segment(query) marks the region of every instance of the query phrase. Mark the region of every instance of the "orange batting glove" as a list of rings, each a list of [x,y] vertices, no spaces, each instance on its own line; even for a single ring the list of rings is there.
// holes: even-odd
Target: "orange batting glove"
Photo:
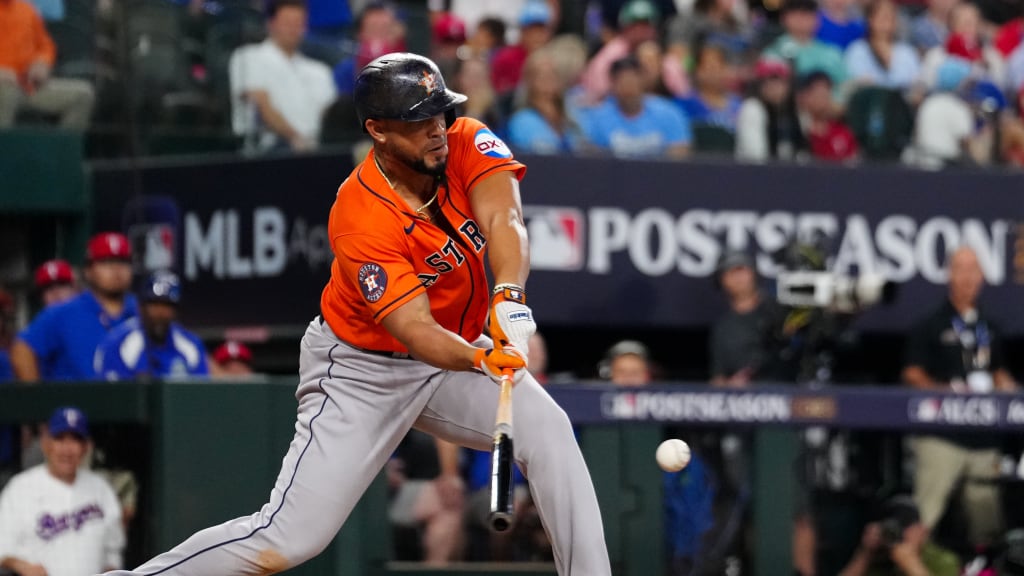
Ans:
[[[478,349],[475,354],[474,361],[474,367],[488,376],[497,383],[501,380],[503,369],[514,369],[513,383],[518,383],[525,374],[526,360],[522,353],[511,345],[504,348]]]
[[[528,340],[536,331],[536,325],[530,308],[526,306],[526,294],[522,287],[512,284],[498,284],[493,291],[488,319],[489,331],[496,347],[503,347],[509,344],[513,345],[525,356],[528,350]]]

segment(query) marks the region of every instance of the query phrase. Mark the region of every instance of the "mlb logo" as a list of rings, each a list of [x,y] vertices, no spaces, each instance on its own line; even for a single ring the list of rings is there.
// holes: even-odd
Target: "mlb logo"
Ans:
[[[152,224],[138,225],[132,227],[129,232],[135,251],[137,262],[145,272],[173,268],[175,264],[175,230],[171,225],[163,223],[156,223]]]
[[[584,232],[584,217],[581,211],[575,208],[568,207],[524,206],[524,216],[531,247],[531,270],[575,271],[582,269],[584,262],[585,239]]]
[[[937,398],[925,398],[921,399],[913,399],[908,410],[909,416],[912,421],[929,423],[937,421],[941,410],[941,400]]]

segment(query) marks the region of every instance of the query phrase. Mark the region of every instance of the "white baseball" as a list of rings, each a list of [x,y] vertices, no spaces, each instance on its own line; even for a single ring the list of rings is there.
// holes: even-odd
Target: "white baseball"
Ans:
[[[656,451],[656,460],[659,466],[666,472],[677,472],[686,467],[690,460],[691,456],[691,452],[689,447],[686,442],[678,439],[671,439],[663,442],[659,445]]]

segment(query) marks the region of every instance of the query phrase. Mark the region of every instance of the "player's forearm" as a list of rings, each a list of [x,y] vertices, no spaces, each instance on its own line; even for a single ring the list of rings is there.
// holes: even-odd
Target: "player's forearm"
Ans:
[[[495,284],[510,283],[524,287],[529,273],[529,244],[524,224],[518,211],[512,210],[495,214],[490,222],[488,244],[489,263],[494,276]]]
[[[37,382],[40,377],[37,359],[33,350],[28,344],[19,339],[12,344],[10,352],[10,360],[13,372],[17,380],[24,382]]]
[[[423,321],[414,321],[406,324],[396,336],[409,350],[410,354],[415,358],[432,366],[445,370],[468,371],[474,369],[474,358],[477,349],[468,343],[461,337],[435,323]]]

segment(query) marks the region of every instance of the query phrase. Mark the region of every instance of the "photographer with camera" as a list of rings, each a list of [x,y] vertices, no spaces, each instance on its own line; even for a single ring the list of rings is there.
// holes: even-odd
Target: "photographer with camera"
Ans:
[[[928,530],[922,522],[917,508],[912,499],[906,496],[895,496],[883,505],[879,521],[868,524],[864,530],[860,546],[844,569],[840,572],[840,576],[958,576],[960,572],[959,560],[955,554],[940,547],[930,540]]]
[[[977,302],[984,280],[977,256],[970,248],[962,247],[951,254],[948,262],[949,286],[948,298],[912,331],[909,339],[903,380],[912,387],[927,391],[984,394],[1017,389],[1005,365],[1001,334],[988,315],[978,310]],[[915,454],[914,495],[925,527],[932,531],[945,513],[950,498],[961,482],[969,542],[976,546],[991,545],[1000,533],[1002,512],[998,485],[991,482],[999,473],[1001,438],[983,434],[937,434],[917,437],[912,440]]]

